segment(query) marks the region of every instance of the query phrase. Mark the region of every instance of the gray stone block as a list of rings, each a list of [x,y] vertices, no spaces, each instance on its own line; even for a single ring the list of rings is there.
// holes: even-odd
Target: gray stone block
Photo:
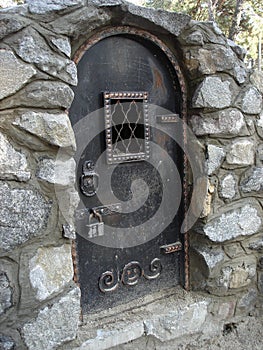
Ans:
[[[18,59],[16,57],[12,51],[3,49],[0,49],[0,87],[1,85],[0,94],[0,99],[2,99],[13,94],[20,89],[24,85],[29,82],[30,78],[36,74],[36,70],[33,66],[29,65]]]
[[[262,112],[259,117],[256,121],[256,125],[258,133],[261,138],[263,138],[263,112]]]
[[[135,16],[140,17],[140,21],[143,18],[165,29],[172,34],[176,36],[180,35],[180,34],[187,26],[191,20],[190,16],[182,13],[170,12],[165,11],[160,9],[156,10],[136,6],[130,3],[127,3],[127,9],[129,13]]]
[[[1,39],[8,35],[18,31],[27,25],[27,21],[21,17],[20,16],[10,15],[6,13],[4,14],[0,14],[0,39]]]
[[[242,178],[240,185],[241,191],[245,193],[256,192],[261,192],[263,189],[263,167],[255,167],[250,169],[246,172]]]
[[[66,56],[70,58],[71,56],[71,44],[68,38],[64,37],[54,37],[50,39],[52,44],[61,52],[65,54]]]
[[[245,257],[238,258],[228,262],[225,265],[221,270],[219,277],[217,278],[215,282],[210,283],[210,290],[213,285],[213,288],[219,288],[220,291],[226,292],[230,290],[243,288],[251,284],[252,280],[256,277],[256,268],[257,264],[255,256],[243,256]]]
[[[74,94],[72,90],[68,85],[61,82],[49,81],[37,81],[29,84],[22,89],[13,96],[9,97],[5,99],[1,102],[1,109],[4,109],[18,107],[22,107],[55,108],[69,108],[74,98]]]
[[[29,273],[30,281],[32,286],[36,291],[36,298],[41,301],[45,300],[53,294],[58,292],[62,290],[73,278],[73,265],[71,255],[71,247],[68,243],[59,247],[51,247],[39,248],[36,253],[31,259],[29,263]]]
[[[21,189],[22,188],[11,188],[7,183],[1,183],[0,186],[1,199],[0,204],[0,247],[7,251],[11,250],[15,247],[24,243],[33,237],[42,235],[45,228],[46,228],[51,208],[51,201],[47,201],[42,195],[41,193],[36,190],[29,187]]]
[[[5,180],[9,180],[28,181],[32,175],[28,169],[28,164],[26,156],[22,151],[16,151],[15,149],[9,141],[5,136],[5,135],[0,132],[0,179]]]
[[[237,304],[236,315],[243,314],[243,313],[247,314],[253,309],[254,309],[257,299],[258,293],[256,289],[249,289],[248,292],[243,295],[240,299]]]
[[[244,251],[240,243],[236,242],[234,243],[232,243],[224,245],[224,250],[227,255],[231,258],[235,258],[239,256],[244,255]]]
[[[211,277],[212,276],[217,273],[218,269],[224,261],[225,255],[223,251],[220,247],[215,247],[203,246],[195,244],[193,248],[202,258],[205,263],[208,273],[207,275]]]
[[[112,15],[106,11],[102,9],[97,8],[93,6],[87,6],[76,11],[72,11],[68,14],[58,18],[48,24],[48,28],[54,32],[54,33],[59,34],[65,35],[76,39],[83,33],[92,31],[93,29],[100,28],[110,22]]]
[[[206,77],[202,83],[198,87],[193,97],[193,101],[192,103],[194,108],[214,108],[216,109],[230,107],[232,99],[232,94],[230,86],[230,80],[223,81],[221,78],[212,76],[214,77]],[[220,96],[220,98],[217,97]]]
[[[213,135],[225,137],[231,137],[242,134],[247,135],[249,134],[246,125],[243,114],[238,110],[233,108],[229,108],[218,112],[198,115],[194,115],[191,119],[191,123],[194,133],[198,136],[209,135]]]
[[[251,114],[258,114],[261,112],[262,108],[262,96],[258,90],[254,87],[252,86],[241,92],[240,95],[237,100],[237,106],[239,106],[244,113]]]
[[[26,62],[35,64],[39,69],[67,83],[73,85],[77,85],[77,71],[76,66],[74,62],[53,52],[44,39],[35,29],[27,28],[7,40],[12,47],[13,47],[17,54],[19,56]]]
[[[0,270],[0,315],[1,315],[8,309],[13,305],[12,295],[13,293],[7,274],[3,271]]]
[[[76,166],[75,162],[73,158],[69,158],[61,159],[60,158],[54,159],[47,158],[43,158],[39,160],[37,168],[36,175],[40,180],[45,181],[49,183],[67,187],[73,185],[75,182],[75,170]]]
[[[261,227],[262,223],[262,219],[261,218],[262,212],[260,208],[257,203],[253,201],[249,203],[241,201],[236,209],[229,210],[224,212],[204,225],[203,229],[203,233],[211,240],[215,242],[224,242],[230,240],[244,238],[253,234],[257,233]]]
[[[27,131],[29,134],[37,136],[41,140],[53,145],[60,147],[69,147],[75,149],[75,139],[74,135],[69,119],[68,115],[66,113],[54,114],[42,112],[36,112],[30,111],[24,113],[13,122],[13,124],[20,129]]]
[[[16,348],[14,340],[11,337],[0,334],[0,349],[3,350],[15,350]]]
[[[263,295],[263,271],[259,271],[258,274],[258,287],[259,293]]]
[[[144,321],[145,329],[145,334],[154,336],[161,341],[167,341],[178,338],[188,335],[188,336],[202,331],[208,312],[208,301],[201,301],[186,306],[181,309],[180,308],[173,310],[171,310],[170,314],[164,316],[160,315],[157,315],[151,319]]]
[[[221,165],[223,161],[225,156],[225,152],[223,148],[212,144],[209,144],[207,147],[207,160],[206,164],[207,168],[207,174],[210,175],[216,171]]]
[[[80,313],[80,292],[78,287],[75,288],[62,297],[51,306],[47,306],[40,310],[36,318],[26,323],[22,328],[22,333],[25,343],[29,350],[46,350],[57,349],[58,346],[75,338],[76,337]]]
[[[226,159],[227,163],[231,165],[245,166],[254,164],[255,152],[255,147],[253,141],[252,141],[248,139],[240,139],[242,140],[236,139],[238,140],[233,141],[228,152],[227,151]]]
[[[232,199],[235,197],[236,193],[236,187],[237,185],[236,180],[233,174],[230,173],[221,178],[220,183],[220,187],[219,192],[221,197],[225,199]]]
[[[72,6],[73,7],[84,5],[84,0],[27,0],[29,11],[33,14],[45,14],[53,11],[57,11],[64,10],[68,8],[72,10]]]

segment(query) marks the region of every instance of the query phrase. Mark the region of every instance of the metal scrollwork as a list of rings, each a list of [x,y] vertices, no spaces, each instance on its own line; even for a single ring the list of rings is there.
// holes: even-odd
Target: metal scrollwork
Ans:
[[[119,284],[118,274],[116,272],[116,276],[113,275],[115,274],[111,271],[107,271],[103,273],[102,274],[99,279],[99,288],[103,293],[108,292],[115,291],[117,288]]]
[[[121,280],[123,284],[132,286],[137,284],[139,279],[143,274],[143,270],[139,262],[135,261],[133,261],[124,266],[122,274]]]
[[[103,292],[111,292],[116,290],[121,283],[125,285],[132,286],[136,285],[141,277],[143,277],[148,280],[152,280],[157,278],[161,275],[162,267],[161,260],[155,257],[151,262],[149,266],[149,272],[151,273],[146,274],[144,270],[138,261],[133,261],[125,265],[121,273],[117,271],[115,273],[111,271],[107,271],[102,274],[99,279],[99,289]]]
[[[156,258],[155,259],[154,258],[150,264],[150,268],[149,269],[151,273],[152,274],[148,274],[150,275],[144,273],[144,277],[149,280],[155,279],[159,277],[161,273],[162,269],[162,267],[160,259]]]

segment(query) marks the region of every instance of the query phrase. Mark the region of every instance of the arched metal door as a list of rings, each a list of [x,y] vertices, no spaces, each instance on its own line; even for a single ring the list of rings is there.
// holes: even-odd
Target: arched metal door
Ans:
[[[76,55],[78,66],[78,86],[74,89],[75,97],[70,110],[70,117],[73,127],[77,126],[81,136],[81,154],[77,160],[77,184],[81,199],[81,204],[77,212],[77,236],[76,243],[78,279],[82,294],[82,308],[84,313],[98,310],[126,302],[145,294],[182,283],[184,276],[184,241],[180,234],[180,227],[182,220],[181,181],[180,177],[183,171],[183,156],[178,144],[159,127],[162,123],[174,128],[177,116],[182,116],[183,102],[181,86],[173,63],[158,42],[154,42],[153,37],[149,34],[126,28],[119,28],[106,31],[88,42]],[[156,236],[155,231],[170,209],[175,198],[180,205],[172,220]],[[167,203],[163,203],[163,196],[167,186],[177,176],[175,186],[169,189],[171,198]],[[111,174],[109,183],[105,186],[107,174]],[[172,163],[176,165],[179,175],[173,169]],[[133,200],[133,209],[129,210],[129,204]],[[153,106],[159,106],[166,110],[158,109]]]

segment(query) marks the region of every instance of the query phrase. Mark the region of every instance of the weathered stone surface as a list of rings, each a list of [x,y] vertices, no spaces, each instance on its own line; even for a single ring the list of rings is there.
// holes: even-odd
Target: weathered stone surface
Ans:
[[[231,199],[235,197],[236,193],[236,187],[237,185],[235,177],[230,173],[221,178],[219,192],[221,197],[225,199]]]
[[[232,50],[228,47],[222,45],[218,46],[213,45],[200,48],[192,48],[187,50],[185,54],[185,58],[186,64],[192,76],[211,75],[217,72],[226,72],[230,74],[235,78],[238,83],[244,83],[247,77],[247,74],[244,63],[240,62]]]
[[[259,253],[263,252],[263,233],[260,233],[260,234],[249,238],[241,242],[243,248],[247,254],[251,254],[252,251],[261,252]]]
[[[75,63],[72,61],[63,57],[52,51],[43,38],[37,31],[31,28],[26,28],[20,33],[14,36],[8,40],[19,56],[25,61],[29,63],[33,63],[40,69],[45,72],[47,72],[51,75],[64,81],[69,84],[73,85],[77,85],[77,71]]]
[[[10,34],[18,31],[24,27],[26,26],[26,21],[21,18],[21,17],[9,15],[7,14],[0,14],[0,39],[1,39]]]
[[[218,286],[226,291],[229,289],[238,289],[246,286],[250,284],[255,277],[256,273],[256,258],[253,256],[245,256],[244,258],[240,258],[232,261],[223,267],[221,271],[221,275],[218,279]]]
[[[185,38],[185,40],[188,44],[193,45],[203,46],[204,44],[204,40],[202,32],[198,30],[197,30],[195,31],[194,31]]]
[[[48,24],[48,28],[57,34],[65,35],[77,39],[80,35],[80,33],[90,32],[96,28],[101,27],[106,24],[110,22],[112,16],[108,12],[101,9],[96,8],[92,6],[85,6],[87,7],[74,11],[73,11],[66,15],[55,20]]]
[[[206,265],[207,270],[208,272],[208,276],[213,276],[217,271],[221,263],[223,263],[225,257],[224,253],[222,249],[218,247],[212,248],[207,246],[203,246],[199,245],[200,246],[195,245],[193,248],[202,258]]]
[[[58,159],[43,158],[39,160],[36,175],[38,178],[44,181],[61,186],[67,186],[75,184],[75,166],[76,168],[75,162],[73,158],[65,159],[64,158]]]
[[[58,11],[63,10],[77,6],[83,5],[84,4],[84,0],[27,0],[29,11],[33,14],[45,14],[54,11]]]
[[[263,167],[255,167],[248,170],[242,178],[240,185],[241,191],[245,193],[256,192],[261,192],[263,189]]]
[[[140,22],[143,18],[165,29],[176,36],[178,36],[187,25],[190,21],[190,16],[180,13],[172,12],[168,12],[160,9],[156,10],[136,6],[133,4],[128,3],[128,10],[131,14],[141,17]]]
[[[237,308],[236,312],[237,316],[241,311],[242,314],[242,311],[246,313],[244,314],[248,314],[255,306],[255,302],[256,304],[258,294],[256,290],[254,289],[249,289],[249,290],[246,294],[241,297],[237,304]]]
[[[0,270],[0,315],[4,313],[7,309],[11,307],[13,303],[12,302],[12,289],[10,285],[10,282],[6,273],[5,272]]]
[[[93,337],[83,342],[80,347],[75,347],[71,350],[95,350],[97,349],[102,350],[111,349],[115,346],[119,348],[120,344],[123,344],[139,338],[144,335],[144,327],[143,322],[135,322],[133,323],[123,322],[117,325],[120,327],[112,328],[109,330],[105,329],[101,329],[97,330],[97,334]]]
[[[76,210],[78,206],[80,199],[78,192],[75,190],[74,186],[71,187],[66,190],[62,187],[56,186],[55,189],[56,193],[56,197],[58,201],[60,212],[64,220],[63,224],[66,220],[66,224],[69,225],[71,231],[73,232],[69,233],[74,235],[75,219]],[[70,238],[72,237],[67,237]]]
[[[208,175],[210,175],[216,170],[219,168],[223,161],[225,156],[225,152],[223,148],[221,147],[210,144],[207,147],[207,164],[206,162],[207,167],[207,171]]]
[[[76,233],[75,229],[72,225],[68,224],[64,224],[63,226],[62,224],[63,232],[63,237],[71,239],[76,239]]]
[[[260,229],[262,223],[261,216],[261,211],[257,204],[253,202],[249,203],[245,203],[241,202],[237,208],[233,210],[226,211],[216,218],[210,221],[204,225],[203,230],[204,234],[211,240],[215,242],[222,242],[254,234]]]
[[[263,144],[259,144],[257,148],[257,152],[255,153],[257,153],[257,157],[259,161],[263,162]]]
[[[33,350],[37,349],[42,350],[48,350],[55,349],[60,345],[75,338],[79,322],[80,306],[80,293],[79,288],[76,287],[69,292],[58,301],[54,303],[51,307],[46,307],[39,312],[36,319],[25,324],[22,329],[22,333],[26,344],[29,350]]]
[[[245,57],[247,53],[247,50],[244,48],[238,45],[233,41],[229,39],[227,41],[228,44],[238,57],[242,60],[244,60]]]
[[[51,38],[51,41],[54,46],[61,52],[65,54],[66,56],[70,58],[71,56],[71,44],[68,38],[60,37],[53,37],[55,38]]]
[[[4,135],[0,131],[0,179],[5,180],[9,180],[28,181],[31,175],[29,170],[27,171],[28,164],[27,159],[24,153],[16,151],[15,149]]]
[[[259,271],[258,274],[258,285],[259,293],[262,294],[263,294],[263,271]]]
[[[0,109],[19,107],[30,107],[53,108],[61,107],[65,108],[69,108],[74,98],[74,94],[72,90],[68,85],[61,82],[49,81],[37,81],[29,84],[23,89],[22,89],[14,96],[9,97],[2,101]]]
[[[51,207],[51,203],[44,198],[39,192],[30,188],[22,188],[24,189],[16,188],[12,189],[9,185],[2,183],[0,186],[1,197],[0,208],[0,247],[3,249],[8,251],[17,246],[24,243],[32,237],[41,235],[43,234],[42,230],[46,228],[47,223]]]
[[[259,117],[256,121],[257,131],[261,138],[263,138],[263,112],[262,112]]]
[[[0,99],[2,99],[13,94],[17,91],[30,80],[30,78],[36,74],[35,68],[30,65],[23,62],[17,59],[13,52],[8,50],[0,49],[0,83],[1,87],[0,94]]]
[[[221,303],[218,309],[218,315],[221,319],[226,320],[229,318],[233,317],[235,312],[236,302],[233,300],[229,301],[228,301]]]
[[[73,131],[67,113],[53,114],[42,112],[32,112],[27,112],[18,117],[13,124],[19,128],[26,131],[31,134],[35,135],[49,144],[61,147],[70,147],[75,149],[75,139]]]
[[[205,108],[203,107],[212,108],[225,108],[230,106],[232,99],[232,93],[230,89],[230,84],[229,80],[223,81],[218,77],[206,77],[202,83],[198,87],[193,97],[193,104],[192,102],[194,108]],[[220,96],[220,98],[217,97]]]
[[[196,115],[192,116],[191,121],[192,128],[194,133],[199,136],[206,135],[211,135],[224,136],[231,136],[243,134],[248,135],[248,130],[247,130],[243,114],[238,110],[233,108],[229,108],[218,112],[201,115]]]
[[[193,44],[191,35],[194,33],[199,32],[201,33],[202,39],[204,43],[208,43],[225,45],[226,43],[226,39],[223,35],[222,31],[219,28],[215,22],[205,22],[207,23],[191,20],[189,23],[188,28],[182,32],[182,33],[179,37],[179,41],[184,44],[193,45],[197,44],[196,40]]]
[[[255,70],[250,76],[250,80],[251,82],[257,89],[262,95],[263,93],[263,72],[258,71],[260,70]]]
[[[243,140],[237,140],[233,141],[228,152],[226,156],[226,160],[228,164],[235,165],[239,165],[243,166],[250,165],[254,164],[254,160],[255,156],[254,151],[254,144],[251,140],[245,139],[241,139]]]
[[[233,243],[232,243],[225,245],[224,246],[224,250],[227,255],[231,258],[234,258],[244,254],[244,250],[242,248],[241,244],[237,242]]]
[[[153,335],[158,339],[162,341],[166,341],[177,338],[201,332],[208,312],[208,301],[201,301],[192,304],[180,309],[171,310],[170,314],[162,317],[162,315],[157,315],[151,319],[144,321],[145,327],[145,331],[146,335]]]
[[[263,251],[263,234],[260,240],[253,242],[249,244],[249,249],[259,251]]]
[[[249,114],[258,114],[261,112],[262,106],[262,97],[259,91],[254,87],[250,87],[243,91],[242,91],[238,97],[236,104],[239,108],[240,107],[243,112]]]
[[[15,344],[15,343],[11,337],[0,334],[0,349],[3,350],[14,350],[16,349]]]
[[[73,279],[73,267],[71,255],[71,246],[66,244],[60,247],[39,248],[35,256],[31,259],[29,263],[30,275],[30,279],[31,285],[37,290],[36,296],[38,300],[42,301],[49,297],[54,293],[59,292],[65,286]]]

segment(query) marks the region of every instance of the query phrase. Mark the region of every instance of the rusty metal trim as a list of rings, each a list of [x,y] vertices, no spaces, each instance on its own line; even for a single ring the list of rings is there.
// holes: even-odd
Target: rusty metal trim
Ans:
[[[163,51],[171,63],[177,75],[181,89],[182,101],[182,109],[181,113],[184,124],[184,135],[183,133],[184,147],[187,143],[187,130],[186,132],[187,124],[187,89],[184,77],[177,59],[171,50],[158,38],[152,34],[144,30],[128,26],[115,26],[113,27],[108,27],[104,28],[92,36],[83,44],[79,48],[75,53],[73,57],[73,60],[77,65],[86,51],[98,42],[108,37],[116,35],[123,35],[128,34],[141,37],[142,38],[148,40],[153,43]],[[189,254],[189,232],[186,232],[183,236],[184,265],[184,271],[181,271],[181,280],[184,287],[187,291],[190,289],[190,283],[189,279],[190,277]],[[189,198],[188,182],[189,164],[186,156],[184,153],[183,167],[184,179],[183,177],[184,209],[184,219],[185,219],[188,207],[188,196]]]

